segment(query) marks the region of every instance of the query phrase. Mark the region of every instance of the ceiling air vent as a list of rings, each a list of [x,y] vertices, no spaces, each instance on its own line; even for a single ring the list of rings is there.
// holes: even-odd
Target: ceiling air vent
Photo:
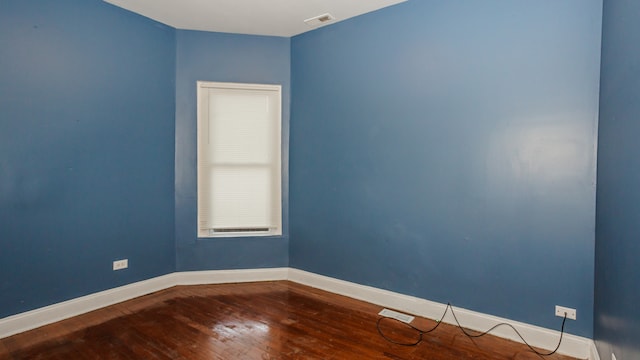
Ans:
[[[335,20],[334,16],[328,13],[324,13],[326,14],[319,15],[305,20],[303,21],[310,26],[314,27],[322,25],[331,22]]]

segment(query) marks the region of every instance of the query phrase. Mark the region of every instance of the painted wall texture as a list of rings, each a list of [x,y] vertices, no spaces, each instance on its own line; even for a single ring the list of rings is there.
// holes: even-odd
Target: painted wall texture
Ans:
[[[290,97],[290,38],[239,35],[193,31],[177,31],[176,112],[176,162],[175,167],[176,185],[175,196],[176,210],[175,216],[177,271],[277,267],[288,266],[288,136]],[[270,237],[197,239],[197,173],[196,169],[197,119],[196,84],[198,80],[207,81],[275,84],[282,84],[283,112],[283,236]]]
[[[292,38],[292,100],[290,180],[291,266],[341,279],[404,293],[558,330],[562,319],[553,316],[555,304],[577,308],[578,320],[567,324],[567,332],[589,337],[592,333],[596,154],[602,1],[598,0],[536,1],[514,2],[490,1],[412,1]]]
[[[13,314],[174,271],[174,162],[175,30],[96,0],[25,1],[2,0],[0,7],[0,318]],[[129,269],[112,272],[112,260],[129,258]]]
[[[599,133],[598,165],[596,270],[594,335],[601,359],[610,360],[612,351],[619,360],[640,359],[640,308],[637,303],[640,298],[640,267],[637,262],[640,255],[640,192],[638,188],[640,181],[640,120],[640,3],[632,0],[606,0],[604,4]]]

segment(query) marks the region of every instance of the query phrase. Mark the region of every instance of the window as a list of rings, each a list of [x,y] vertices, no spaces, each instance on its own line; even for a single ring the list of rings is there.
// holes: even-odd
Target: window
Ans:
[[[198,237],[258,236],[282,235],[281,187],[281,85],[269,85],[205,82],[200,81],[198,86]]]

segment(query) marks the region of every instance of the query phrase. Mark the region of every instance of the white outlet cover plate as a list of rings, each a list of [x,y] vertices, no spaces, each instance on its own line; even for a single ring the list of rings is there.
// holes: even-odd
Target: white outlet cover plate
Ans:
[[[556,316],[560,317],[564,317],[566,312],[567,316],[567,320],[568,319],[576,320],[577,316],[576,309],[569,308],[556,305],[555,310],[555,312]]]
[[[113,270],[115,271],[124,269],[128,268],[128,259],[125,259],[121,260],[117,260],[113,262]]]

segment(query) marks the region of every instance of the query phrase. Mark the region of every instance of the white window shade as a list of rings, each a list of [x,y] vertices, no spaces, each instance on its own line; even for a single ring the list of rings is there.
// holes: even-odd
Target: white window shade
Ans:
[[[212,210],[209,221],[213,228],[270,228],[278,226],[271,214],[274,212],[271,194],[271,169],[251,167],[245,168],[223,168],[212,171],[211,178],[212,190],[210,198]]]
[[[282,233],[281,222],[281,87],[276,85],[262,85],[198,82],[198,95],[198,232],[200,237],[260,235],[278,235]]]

